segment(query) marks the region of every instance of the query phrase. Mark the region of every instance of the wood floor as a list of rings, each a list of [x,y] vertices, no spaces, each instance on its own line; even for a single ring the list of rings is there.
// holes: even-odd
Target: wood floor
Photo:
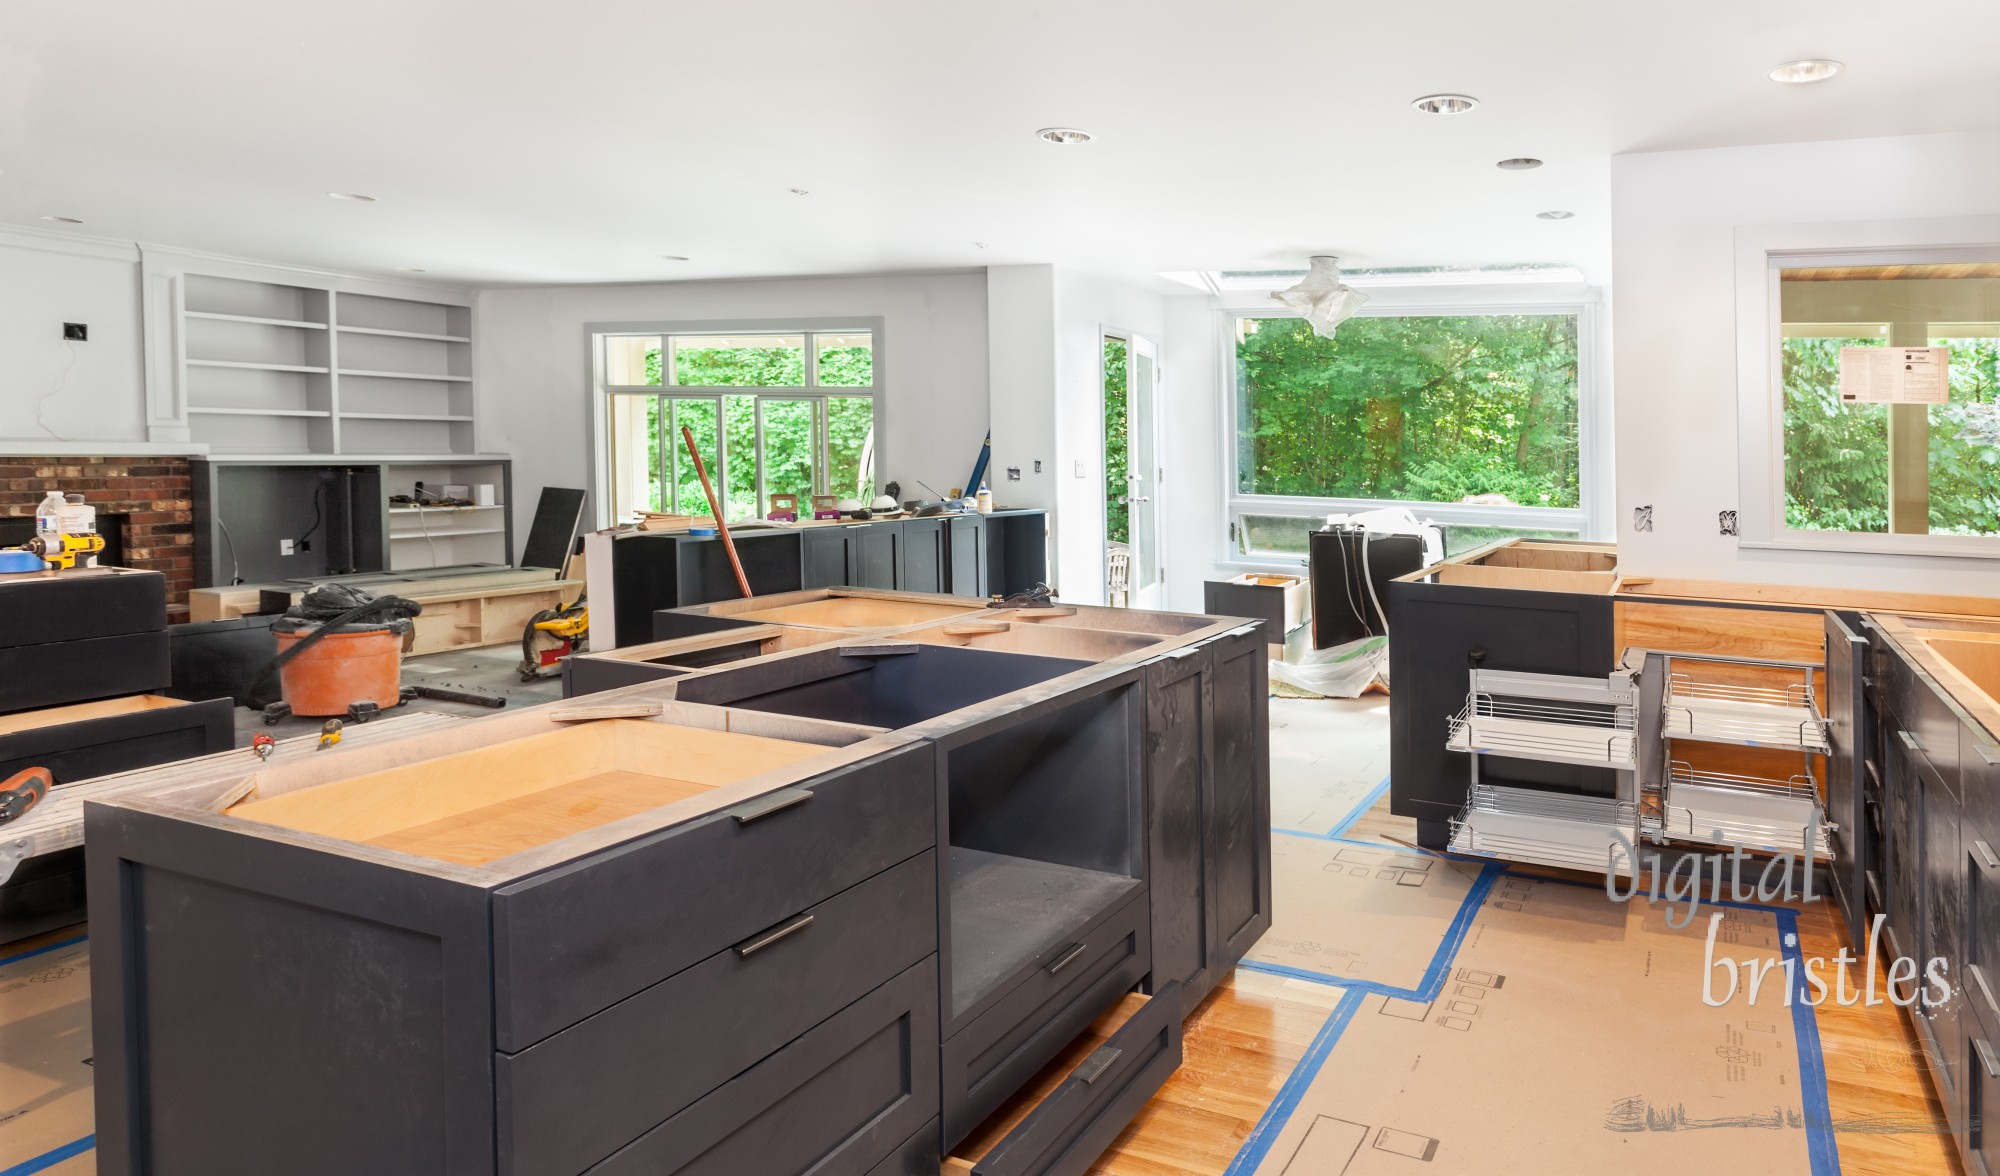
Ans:
[[[1091,1170],[1109,1176],[1219,1176],[1224,1173],[1328,1017],[1343,991],[1335,986],[1239,970],[1187,1021],[1182,1067]],[[1878,1125],[1873,1129],[1836,1131],[1842,1176],[1910,1176],[1915,1173],[1956,1174],[1962,1172],[1903,1012],[1893,1007],[1836,1007],[1830,1003],[1817,1013],[1831,1110],[1835,1123],[1867,1121]],[[1798,908],[1802,954],[1833,957],[1847,936],[1824,902]],[[1386,797],[1352,827],[1350,837],[1412,841],[1414,823],[1388,815]]]

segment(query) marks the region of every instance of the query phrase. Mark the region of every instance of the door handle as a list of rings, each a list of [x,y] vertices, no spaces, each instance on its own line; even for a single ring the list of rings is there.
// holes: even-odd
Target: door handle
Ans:
[[[813,798],[813,791],[802,789],[783,789],[733,808],[730,812],[739,825],[746,825],[809,801]]]
[[[1044,968],[1052,977],[1073,962],[1086,950],[1086,944],[1079,942],[1070,947]]]
[[[1974,1038],[1974,1046],[1990,1078],[2000,1079],[2000,1055],[1996,1055],[1994,1048],[1986,1040]]]
[[[1101,1047],[1079,1064],[1073,1072],[1073,1076],[1086,1084],[1094,1084],[1122,1055],[1123,1050],[1106,1045]]]
[[[1974,845],[1975,851],[1980,857],[1986,868],[1990,870],[2000,870],[2000,857],[1988,843],[1982,840],[1975,840]]]
[[[1146,496],[1140,496],[1132,499],[1131,501],[1141,503],[1150,503],[1150,497]]]
[[[1995,1019],[2000,1019],[2000,1002],[1996,1002],[1993,991],[1985,976],[1984,969],[1978,965],[1968,965],[1966,971],[1972,977],[1991,1013]]]
[[[776,926],[737,944],[734,949],[740,958],[747,958],[803,930],[815,921],[815,916],[809,913],[802,913]]]

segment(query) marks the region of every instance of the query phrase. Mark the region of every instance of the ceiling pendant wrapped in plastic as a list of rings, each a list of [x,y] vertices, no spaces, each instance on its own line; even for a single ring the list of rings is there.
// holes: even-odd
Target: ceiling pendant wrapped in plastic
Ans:
[[[1369,297],[1342,283],[1336,257],[1322,255],[1310,258],[1308,275],[1295,286],[1271,294],[1272,299],[1298,312],[1321,338],[1332,338],[1336,325],[1355,314]]]

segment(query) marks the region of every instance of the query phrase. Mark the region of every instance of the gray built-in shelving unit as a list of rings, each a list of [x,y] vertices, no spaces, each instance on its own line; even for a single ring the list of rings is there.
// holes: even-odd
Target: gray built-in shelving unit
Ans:
[[[470,454],[475,452],[470,307],[194,273],[181,275],[181,360],[189,440],[207,445],[211,454],[302,455]]]

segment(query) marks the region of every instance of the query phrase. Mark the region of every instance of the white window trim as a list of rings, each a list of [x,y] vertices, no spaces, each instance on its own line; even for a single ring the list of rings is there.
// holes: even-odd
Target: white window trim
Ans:
[[[1737,385],[1739,468],[1739,547],[1755,549],[1844,552],[2000,559],[2000,536],[1876,534],[1799,530],[1785,526],[1784,479],[1780,269],[1806,265],[1862,265],[1933,260],[2000,260],[2000,216],[1742,227],[1736,229]]]
[[[793,319],[633,321],[586,323],[583,330],[587,352],[591,430],[588,458],[591,507],[599,530],[615,525],[611,480],[609,395],[625,394],[714,399],[735,395],[809,400],[845,396],[872,397],[877,470],[881,468],[888,428],[885,374],[887,349],[884,320],[881,316],[828,316]],[[628,335],[658,336],[832,334],[866,331],[872,335],[873,382],[870,386],[830,388],[813,384],[818,359],[809,345],[807,357],[808,385],[787,387],[681,386],[664,383],[671,373],[663,369],[661,385],[617,385],[606,382],[605,337]],[[722,469],[708,471],[713,482],[726,489],[727,452],[722,455]],[[759,503],[765,498],[760,467],[755,488]],[[754,452],[761,452],[761,435],[753,437]],[[761,434],[761,412],[755,426]]]
[[[1370,300],[1357,317],[1391,317],[1550,313],[1575,314],[1578,320],[1579,508],[1468,505],[1387,499],[1253,495],[1239,492],[1238,396],[1234,322],[1242,317],[1295,318],[1263,297],[1234,293],[1222,296],[1217,317],[1217,358],[1219,363],[1221,468],[1225,474],[1220,565],[1273,566],[1305,563],[1305,556],[1240,551],[1229,531],[1246,515],[1324,515],[1402,506],[1421,518],[1446,524],[1543,530],[1576,530],[1583,539],[1604,539],[1610,535],[1613,487],[1608,351],[1603,338],[1604,310],[1598,288],[1575,284],[1520,284],[1469,289],[1463,286],[1369,289]]]

